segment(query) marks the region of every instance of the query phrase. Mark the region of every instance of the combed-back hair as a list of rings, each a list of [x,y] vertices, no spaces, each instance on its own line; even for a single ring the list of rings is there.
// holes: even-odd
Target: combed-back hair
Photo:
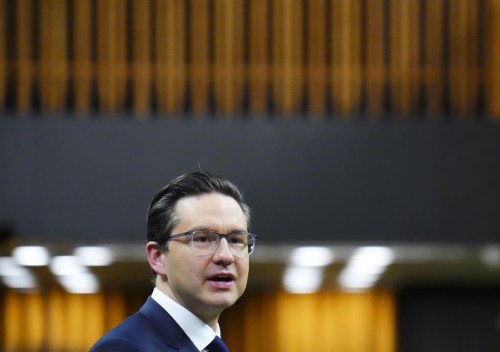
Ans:
[[[147,240],[157,242],[162,248],[167,249],[167,242],[172,230],[177,224],[179,219],[175,211],[176,204],[182,198],[212,193],[219,193],[233,198],[240,206],[247,222],[247,228],[250,228],[250,224],[251,218],[250,209],[244,202],[243,197],[237,186],[227,179],[221,176],[207,172],[192,172],[180,176],[174,179],[161,189],[154,197],[151,201],[148,211],[147,224]]]

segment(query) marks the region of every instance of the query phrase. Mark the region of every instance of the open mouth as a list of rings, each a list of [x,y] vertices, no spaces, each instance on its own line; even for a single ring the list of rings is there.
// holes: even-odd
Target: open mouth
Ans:
[[[227,282],[232,281],[232,279],[228,277],[215,277],[211,279],[212,281]]]
[[[234,276],[230,274],[219,274],[221,275],[216,275],[209,277],[208,281],[221,282],[230,282],[234,281]]]

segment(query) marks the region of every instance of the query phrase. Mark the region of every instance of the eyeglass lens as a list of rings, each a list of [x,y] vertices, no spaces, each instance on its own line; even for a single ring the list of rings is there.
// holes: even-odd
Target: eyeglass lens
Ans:
[[[218,246],[222,235],[212,231],[193,231],[191,234],[193,250],[196,250],[199,255],[206,255],[211,254]],[[233,255],[242,256],[245,254],[251,254],[254,247],[254,238],[252,234],[244,233],[234,233],[223,237],[225,237]]]

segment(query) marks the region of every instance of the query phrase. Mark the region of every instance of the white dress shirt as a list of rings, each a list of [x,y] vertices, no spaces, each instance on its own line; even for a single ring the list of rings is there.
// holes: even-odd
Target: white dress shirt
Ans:
[[[216,335],[220,337],[221,336],[219,324],[217,323],[215,331],[195,315],[169,297],[157,288],[155,287],[151,296],[159,305],[167,311],[186,334],[198,349],[200,351],[204,351],[207,345],[214,339]]]

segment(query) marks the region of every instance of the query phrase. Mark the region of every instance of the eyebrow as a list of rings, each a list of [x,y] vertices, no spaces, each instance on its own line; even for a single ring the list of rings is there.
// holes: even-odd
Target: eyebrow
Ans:
[[[198,226],[200,227],[196,227],[189,231],[187,232],[194,231],[209,231],[217,233],[221,233],[212,228],[203,226]],[[246,229],[234,229],[230,231],[226,234],[233,234],[244,233],[248,233],[248,230]]]

